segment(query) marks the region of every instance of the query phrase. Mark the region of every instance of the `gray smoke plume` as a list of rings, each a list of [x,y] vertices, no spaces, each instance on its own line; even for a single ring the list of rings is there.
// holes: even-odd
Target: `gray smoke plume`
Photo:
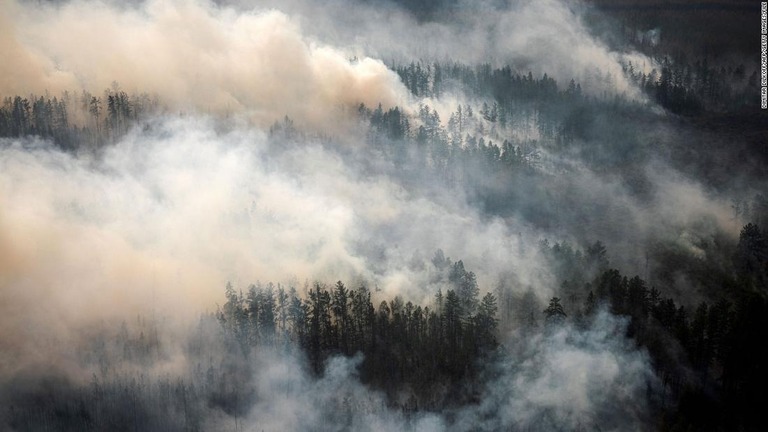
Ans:
[[[594,172],[577,156],[542,148],[537,178],[520,177],[517,210],[502,217],[475,205],[471,191],[405,170],[399,173],[392,163],[362,144],[365,127],[355,116],[358,105],[390,107],[401,104],[409,114],[418,106],[385,62],[456,60],[471,63],[512,64],[518,71],[553,75],[561,86],[576,77],[590,94],[619,93],[641,99],[620,70],[623,61],[650,68],[651,61],[635,53],[617,53],[592,35],[582,19],[583,6],[554,0],[510,2],[456,2],[453,12],[422,21],[397,6],[345,1],[317,4],[305,1],[259,2],[150,1],[119,5],[113,2],[75,1],[42,5],[12,0],[0,0],[0,95],[89,90],[97,94],[116,82],[129,91],[153,93],[166,109],[100,152],[67,153],[38,138],[0,139],[0,396],[6,397],[46,372],[73,386],[86,386],[110,362],[83,358],[96,351],[117,357],[131,350],[92,348],[119,321],[154,348],[152,364],[131,363],[109,371],[187,378],[215,361],[190,354],[185,344],[200,313],[214,311],[229,280],[240,290],[257,281],[289,282],[300,289],[304,281],[341,281],[373,287],[377,302],[397,295],[426,306],[446,281],[430,260],[438,248],[473,271],[483,292],[508,281],[515,296],[531,291],[534,303],[554,296],[561,283],[538,247],[540,239],[566,240],[578,245],[601,239],[617,257],[611,263],[629,273],[648,272],[647,247],[664,239],[704,263],[720,233],[736,233],[740,222],[732,217],[729,199],[670,167],[661,156],[638,163],[646,194],[636,193],[620,176]],[[238,382],[252,390],[237,414],[208,406],[206,425],[211,431],[234,423],[246,430],[531,430],[570,429],[637,430],[647,429],[656,383],[648,356],[625,338],[627,322],[602,311],[588,324],[569,323],[531,335],[518,328],[502,336],[503,352],[480,369],[488,375],[473,404],[447,412],[405,413],[388,405],[385,396],[362,385],[356,372],[362,358],[331,357],[320,377],[311,375],[296,352],[260,350],[236,365]],[[285,140],[267,134],[267,126],[287,115],[305,132]],[[444,123],[457,104],[475,103],[453,93],[428,103],[437,108]],[[534,217],[543,209],[560,217],[562,225],[546,226]],[[155,331],[136,323],[136,316],[153,316]],[[509,136],[533,134],[510,127]],[[616,142],[608,156],[626,151]],[[590,128],[603,128],[599,117]]]
[[[350,61],[353,55],[303,35],[296,20],[277,10],[258,7],[244,12],[218,7],[206,1],[150,1],[129,5],[99,1],[75,1],[45,5],[5,0],[0,3],[0,51],[5,56],[0,71],[0,95],[89,91],[97,95],[117,83],[129,92],[145,92],[156,96],[170,112],[193,112],[243,116],[265,127],[288,114],[306,128],[333,131],[336,123],[349,118],[344,112],[361,104],[391,106],[408,102],[406,92],[395,75],[381,61],[366,57]]]

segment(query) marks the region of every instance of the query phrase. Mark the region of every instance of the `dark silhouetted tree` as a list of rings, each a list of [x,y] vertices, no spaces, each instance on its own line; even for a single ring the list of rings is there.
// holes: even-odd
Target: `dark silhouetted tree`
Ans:
[[[545,318],[546,322],[551,323],[560,323],[564,321],[567,316],[560,302],[560,298],[554,297],[550,299],[548,307],[543,311]]]

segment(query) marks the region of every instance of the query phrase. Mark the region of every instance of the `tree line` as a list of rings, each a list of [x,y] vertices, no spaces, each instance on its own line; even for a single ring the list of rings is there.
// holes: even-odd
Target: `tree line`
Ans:
[[[434,385],[446,382],[458,383],[476,376],[481,358],[494,350],[498,343],[497,297],[490,291],[481,297],[474,272],[465,270],[462,260],[457,262],[435,261],[447,272],[448,282],[446,291],[438,290],[431,305],[423,306],[396,296],[389,301],[383,300],[374,306],[371,291],[364,285],[349,289],[341,280],[329,287],[318,282],[304,288],[305,295],[299,295],[295,287],[286,288],[279,284],[251,284],[245,293],[236,290],[228,283],[225,292],[226,302],[218,309],[217,318],[245,355],[258,346],[298,347],[306,354],[313,371],[320,375],[329,356],[362,353],[364,359],[360,367],[362,381],[392,392],[399,391],[406,383],[416,390],[417,400],[428,400]]]
[[[768,362],[768,357],[755,346],[768,340],[768,302],[765,295],[768,278],[768,243],[756,224],[745,225],[733,256],[733,279],[717,299],[690,304],[667,296],[638,276],[628,277],[609,267],[606,248],[599,241],[579,251],[566,243],[542,243],[543,252],[550,257],[554,273],[563,281],[555,296],[543,305],[531,290],[521,293],[509,284],[501,283],[481,297],[474,274],[464,269],[462,261],[452,262],[438,250],[431,264],[447,273],[447,290],[438,289],[429,306],[416,305],[397,296],[374,307],[370,291],[364,285],[350,290],[340,281],[330,287],[316,282],[302,299],[293,287],[287,291],[281,285],[250,285],[246,295],[227,285],[226,301],[217,314],[219,322],[245,354],[262,344],[296,346],[305,352],[314,372],[321,375],[324,363],[331,355],[365,354],[360,369],[362,382],[393,395],[407,387],[413,394],[410,410],[445,410],[447,401],[430,399],[436,384],[462,385],[466,392],[452,393],[450,400],[472,404],[470,388],[479,388],[483,379],[480,374],[483,362],[504,352],[502,332],[519,331],[529,335],[565,324],[587,329],[599,308],[628,319],[627,333],[616,337],[629,337],[648,352],[662,388],[653,400],[660,430],[681,430],[737,427],[747,431],[760,429],[759,407],[766,399],[761,395],[768,376],[762,365]],[[579,271],[570,266],[578,261]]]
[[[552,261],[555,273],[563,280],[559,295],[570,300],[571,317],[576,325],[586,325],[599,307],[607,308],[612,314],[628,317],[627,335],[650,354],[657,376],[661,379],[662,393],[657,403],[660,414],[659,430],[760,430],[762,423],[760,408],[765,402],[764,387],[768,380],[768,372],[761,366],[768,363],[768,356],[759,346],[768,341],[768,243],[763,232],[756,224],[748,223],[741,231],[738,244],[733,252],[730,275],[719,287],[719,293],[696,303],[676,301],[638,276],[628,277],[616,269],[609,269],[604,247],[599,242],[581,252],[566,244],[542,245]],[[587,278],[596,263],[599,270],[593,278]]]
[[[145,93],[129,95],[115,83],[112,88],[104,91],[103,95],[97,96],[85,91],[78,93],[63,92],[59,97],[47,95],[9,96],[4,98],[0,107],[0,137],[13,137],[36,136],[51,140],[64,150],[73,151],[83,148],[96,149],[112,142],[127,133],[129,129],[150,116],[160,112],[160,105],[158,99]]]
[[[482,295],[476,275],[438,250],[430,260],[440,282],[432,299],[424,306],[398,296],[373,302],[379,295],[363,285],[349,289],[341,280],[331,285],[316,282],[300,290],[278,284],[251,284],[244,293],[227,284],[223,303],[214,315],[204,315],[183,346],[191,368],[177,376],[151,376],[141,372],[171,358],[155,321],[140,317],[130,331],[124,324],[113,333],[91,338],[78,361],[95,369],[90,385],[77,385],[52,375],[16,382],[17,392],[9,399],[4,416],[16,429],[95,430],[205,430],[210,409],[225,411],[236,429],[258,396],[249,381],[255,364],[250,358],[263,350],[289,353],[306,360],[310,373],[321,378],[330,357],[364,355],[357,371],[363,384],[385,392],[388,407],[404,413],[440,412],[475,402],[474,395],[492,375],[485,368],[497,358],[511,355],[504,346],[511,331],[525,338],[566,325],[587,329],[600,308],[629,320],[625,333],[614,337],[631,339],[649,354],[660,383],[660,394],[648,394],[660,430],[760,429],[767,357],[758,347],[768,339],[768,302],[765,295],[768,269],[768,243],[761,229],[747,223],[733,252],[732,283],[723,287],[721,298],[689,303],[667,296],[638,276],[629,277],[610,267],[606,247],[598,241],[579,250],[566,243],[539,244],[561,285],[545,304],[531,291],[504,282]],[[38,388],[45,388],[45,400],[41,400]]]

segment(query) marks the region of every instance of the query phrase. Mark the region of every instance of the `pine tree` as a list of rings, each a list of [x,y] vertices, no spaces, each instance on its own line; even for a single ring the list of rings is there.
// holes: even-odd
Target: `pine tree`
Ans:
[[[560,303],[560,299],[556,297],[552,297],[547,308],[542,312],[545,314],[545,318],[548,323],[562,323],[567,316],[561,304]]]

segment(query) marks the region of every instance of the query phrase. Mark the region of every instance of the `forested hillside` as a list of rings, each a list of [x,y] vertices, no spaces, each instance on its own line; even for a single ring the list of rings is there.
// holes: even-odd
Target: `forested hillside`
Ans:
[[[768,360],[761,346],[768,341],[768,116],[759,107],[759,55],[746,40],[757,39],[758,3],[742,2],[386,1],[140,1],[125,3],[89,0],[42,2],[12,0],[0,3],[0,347],[0,430],[25,431],[531,430],[761,430]],[[706,30],[713,27],[734,30],[730,40]]]

